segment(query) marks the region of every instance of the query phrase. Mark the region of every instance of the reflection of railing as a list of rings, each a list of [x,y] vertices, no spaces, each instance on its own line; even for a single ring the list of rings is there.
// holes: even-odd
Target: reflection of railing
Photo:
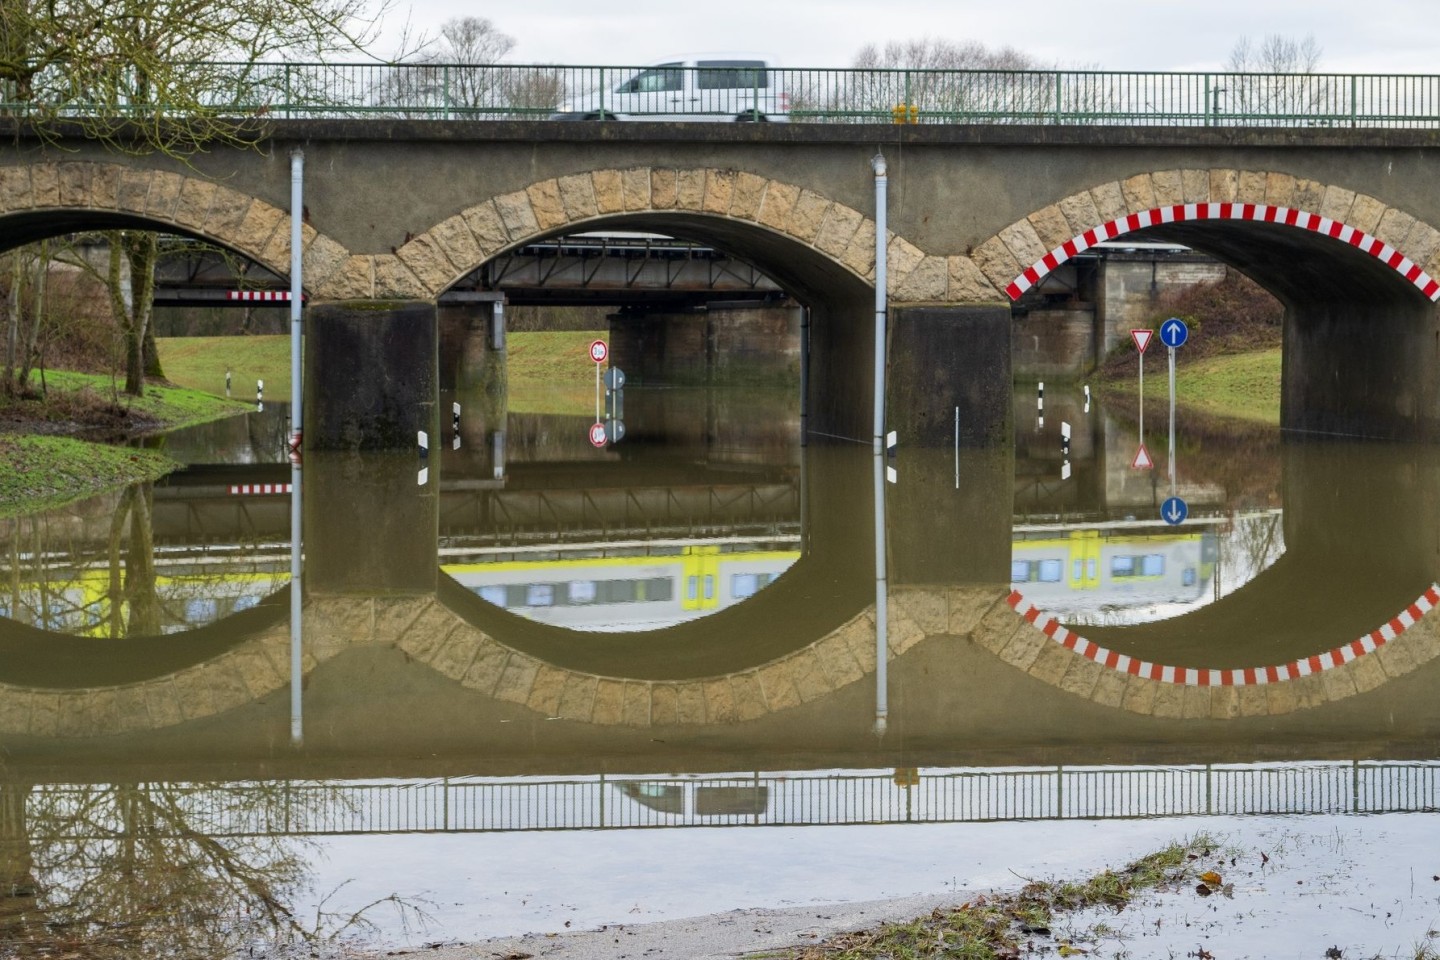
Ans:
[[[703,776],[499,780],[465,779],[420,782],[239,784],[158,787],[188,809],[183,819],[192,830],[211,836],[297,835],[312,836],[383,833],[482,832],[746,825],[822,825],[913,822],[973,822],[1043,819],[1099,819],[1174,816],[1411,812],[1440,810],[1440,762],[1361,762],[1248,765],[868,771],[859,773],[711,775]],[[31,802],[63,807],[69,793],[81,798],[91,787],[62,785],[33,788]],[[257,790],[282,794],[286,802],[263,805],[246,802],[248,794]]]

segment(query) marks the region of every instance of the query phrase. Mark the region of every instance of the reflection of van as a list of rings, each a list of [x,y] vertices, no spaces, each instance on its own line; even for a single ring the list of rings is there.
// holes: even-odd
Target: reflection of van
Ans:
[[[789,98],[784,88],[782,73],[764,56],[739,54],[715,54],[678,57],[628,73],[617,85],[606,71],[601,89],[574,97],[562,104],[552,119],[643,119],[647,120],[788,121]]]

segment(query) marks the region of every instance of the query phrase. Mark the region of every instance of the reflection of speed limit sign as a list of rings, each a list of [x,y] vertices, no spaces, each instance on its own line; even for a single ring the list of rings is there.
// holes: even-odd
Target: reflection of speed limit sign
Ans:
[[[588,435],[590,443],[597,448],[605,446],[608,438],[605,424],[602,422],[596,422],[589,428]]]
[[[590,345],[589,350],[589,354],[591,358],[597,365],[605,362],[608,356],[608,348],[605,340],[595,340]]]

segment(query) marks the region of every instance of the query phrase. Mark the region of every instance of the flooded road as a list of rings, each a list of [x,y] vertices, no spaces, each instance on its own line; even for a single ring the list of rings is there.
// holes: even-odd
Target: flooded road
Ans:
[[[1277,430],[1180,418],[1175,444],[1150,428],[1143,467],[1135,419],[1052,387],[1041,419],[1029,389],[1016,391],[1014,445],[1004,450],[902,448],[877,464],[867,446],[801,445],[797,403],[724,389],[627,391],[623,440],[593,443],[590,416],[461,414],[425,455],[311,456],[295,471],[284,457],[284,406],[162,438],[163,450],[188,466],[163,480],[0,525],[0,869],[13,894],[0,909],[0,929],[17,944],[64,923],[98,951],[224,955],[271,942],[360,933],[344,919],[374,900],[367,942],[420,944],[603,922],[635,898],[633,921],[746,904],[748,886],[717,867],[734,845],[757,871],[833,900],[942,891],[946,859],[925,859],[923,833],[945,823],[1048,822],[1060,848],[1112,820],[1250,814],[1433,813],[1440,796],[1440,700],[1436,700],[1440,458],[1429,446],[1282,439]],[[303,512],[303,571],[291,569],[292,496]],[[873,855],[888,846],[914,856],[877,873]],[[884,580],[876,578],[876,529],[883,530]]]

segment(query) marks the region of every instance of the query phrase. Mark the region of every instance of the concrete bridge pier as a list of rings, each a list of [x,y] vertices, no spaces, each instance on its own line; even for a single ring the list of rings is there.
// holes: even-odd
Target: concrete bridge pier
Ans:
[[[356,300],[315,304],[309,309],[304,360],[305,446],[307,453],[325,451],[389,450],[414,452],[419,430],[430,435],[432,446],[438,441],[438,412],[437,307],[432,300]]]
[[[1013,433],[1011,369],[1011,314],[1008,303],[933,305],[892,304],[890,311],[887,382],[887,428],[896,430],[901,444],[951,448],[956,444],[955,430],[958,415],[960,447],[1001,449],[1009,444]]]
[[[312,595],[426,595],[435,591],[438,573],[439,449],[423,460],[410,451],[365,453],[307,452],[302,473],[303,523],[305,547],[305,590]],[[429,468],[424,483],[419,483],[421,468]]]

